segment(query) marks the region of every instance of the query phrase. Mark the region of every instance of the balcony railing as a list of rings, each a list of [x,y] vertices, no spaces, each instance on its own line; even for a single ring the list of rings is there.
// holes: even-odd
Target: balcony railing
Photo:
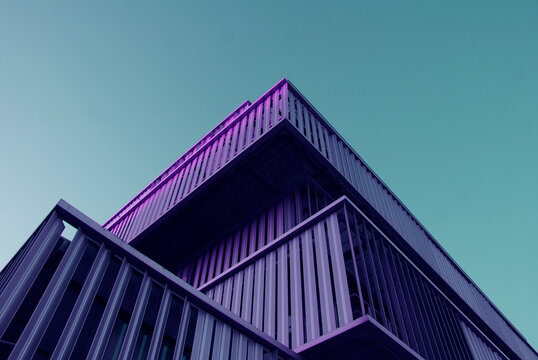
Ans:
[[[123,240],[128,242],[135,237],[195,189],[241,153],[259,138],[280,122],[287,111],[284,107],[286,103],[283,99],[287,98],[287,81],[283,79],[252,104],[240,108],[240,112],[235,117],[225,121],[207,136],[176,162],[176,166],[168,170],[145,189],[103,225],[109,230]]]
[[[493,359],[507,359],[505,355],[467,319],[442,292],[346,197],[342,197],[229,268],[198,287],[215,301],[285,345],[296,350],[306,348],[322,336],[329,336],[340,328],[366,315],[375,320],[404,344],[422,357],[430,359],[474,359],[477,351]],[[208,268],[208,272],[215,273],[215,269]]]
[[[19,359],[82,359],[132,359],[217,359],[300,359],[295,353],[213,302],[180,279],[118,239],[68,204],[61,200],[44,222],[0,274],[0,358]],[[65,222],[79,229],[71,242],[62,236]]]

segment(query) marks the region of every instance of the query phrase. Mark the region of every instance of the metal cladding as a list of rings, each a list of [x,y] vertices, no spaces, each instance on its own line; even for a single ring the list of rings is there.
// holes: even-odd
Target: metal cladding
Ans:
[[[254,359],[299,359],[298,355],[230,313],[221,309],[203,295],[134,249],[125,244],[65,202],[60,201],[40,227],[1,273],[0,302],[0,358],[17,359],[209,359]],[[61,236],[64,221],[79,229],[72,241]]]
[[[269,136],[279,122],[285,122],[293,128],[304,143],[317,151],[321,161],[327,161],[351,186],[349,197],[358,196],[369,204],[395,231],[401,238],[452,290],[476,315],[520,357],[529,358],[537,355],[509,322],[390,190],[320,114],[287,79],[283,79],[252,104],[244,103],[222,123],[199,142],[158,178],[109,220],[103,226],[128,243],[185,198],[209,178],[217,175],[218,171],[263,136]]]
[[[534,350],[385,185],[288,80],[283,79],[256,101],[243,103],[101,227],[62,200],[0,274],[0,358],[181,359],[340,359],[344,358],[385,359],[538,359]],[[71,241],[61,236],[65,221],[79,230]]]
[[[284,232],[280,229],[270,238],[253,236],[241,237],[241,233],[248,234],[247,228],[256,229],[261,223],[256,219],[228,239],[225,245],[218,244],[210,248],[192,264],[185,266],[196,270],[191,275],[183,269],[179,274],[217,302],[285,345],[299,351],[313,341],[367,315],[376,321],[419,356],[430,359],[473,359],[478,346],[465,339],[470,336],[479,340],[479,349],[490,359],[506,359],[499,349],[486,337],[472,323],[349,199],[343,197],[330,203],[318,212]],[[276,214],[283,209],[284,201],[276,206]],[[237,255],[231,249],[241,249]]]

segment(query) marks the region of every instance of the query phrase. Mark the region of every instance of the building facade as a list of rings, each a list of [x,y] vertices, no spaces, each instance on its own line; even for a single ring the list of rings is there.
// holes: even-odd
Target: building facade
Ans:
[[[11,359],[87,358],[92,359],[531,359],[538,359],[537,353],[390,190],[289,81],[284,78],[253,103],[244,102],[101,227],[62,200],[0,275],[0,356]],[[61,236],[64,222],[79,229],[73,240]]]

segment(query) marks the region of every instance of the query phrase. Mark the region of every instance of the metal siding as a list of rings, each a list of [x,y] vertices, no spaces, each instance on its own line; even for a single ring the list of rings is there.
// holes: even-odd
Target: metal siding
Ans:
[[[289,299],[288,288],[288,244],[286,243],[279,247],[277,251],[278,257],[278,303],[277,326],[277,340],[283,344],[289,347],[288,316],[288,303]]]
[[[261,134],[261,132],[265,133],[269,128],[270,127],[271,115],[271,111],[272,107],[271,105],[272,97],[270,96],[265,100],[264,105],[263,112],[260,113],[263,114],[263,126],[259,132],[257,134],[257,139]]]
[[[299,93],[295,94],[288,90],[289,84],[284,80],[236,120],[231,116],[209,135],[187,152],[182,161],[178,161],[157,179],[167,185],[158,184],[151,188],[145,189],[107,223],[107,227],[128,241],[151,223],[160,211],[160,205],[154,203],[163,201],[160,195],[176,185],[170,186],[168,182],[176,178],[178,172],[190,167],[189,173],[193,171],[194,163],[197,170],[203,158],[216,147],[221,151],[221,144],[232,147],[231,151],[222,154],[222,164],[217,164],[217,169],[232,157],[233,145],[229,144],[230,136],[240,125],[243,130],[247,120],[251,121],[248,131],[252,135],[247,140],[248,144],[262,128],[262,117],[258,115],[255,128],[253,122],[255,111],[260,115],[263,107],[266,111],[263,119],[264,133],[268,130],[266,122],[273,126],[277,116],[277,104],[279,93],[282,97],[281,103],[284,114],[317,149],[323,152],[321,140],[325,141],[325,150],[330,161],[393,226],[420,255],[436,270],[442,269],[440,262],[444,264],[444,279],[469,305],[475,312],[487,322],[495,325],[495,331],[502,329],[500,336],[508,342],[516,342],[515,352],[521,353],[528,351],[528,347],[487,299],[450,259],[439,260],[438,252],[444,254],[443,250],[434,248],[435,242],[398,200],[366,167],[360,158],[355,159],[354,153],[344,142],[340,142],[338,136],[331,128],[325,129],[325,121],[322,117],[318,119],[315,110],[309,106]],[[273,98],[272,118],[268,120],[267,115],[271,97]],[[185,189],[185,193],[179,192],[178,199],[186,195],[189,190]],[[300,119],[294,117],[297,106]],[[364,189],[358,185],[362,176]],[[145,217],[140,208],[150,212]],[[358,166],[358,173],[354,173],[353,166]],[[238,139],[240,143],[243,134],[238,133]],[[191,188],[198,186],[194,179]],[[322,127],[325,138],[319,134]],[[201,170],[198,179],[203,177]],[[304,126],[305,122],[312,125]]]
[[[320,333],[318,315],[318,310],[316,291],[316,285],[314,271],[314,264],[312,244],[312,239],[310,230],[306,230],[301,236],[301,240],[303,261],[303,268],[305,305],[306,325],[306,338],[307,342],[319,337]]]
[[[78,298],[61,335],[60,340],[53,353],[51,358],[58,359],[66,359],[70,356],[76,341],[79,335],[90,308],[108,264],[110,260],[110,254],[103,244],[102,244],[88,275],[89,280],[85,282]]]
[[[53,316],[71,278],[81,259],[88,244],[85,235],[79,231],[76,235],[74,240],[67,250],[38,304],[19,338],[24,340],[16,343],[10,355],[9,359],[20,359],[29,358],[33,355]]]
[[[65,228],[57,214],[53,211],[36,235],[28,249],[23,259],[21,259],[18,267],[14,271],[11,277],[12,281],[5,285],[4,290],[0,295],[0,336],[2,336],[9,323],[12,319],[20,304],[27,293],[56,243],[59,236]]]
[[[295,348],[304,343],[303,318],[302,289],[301,284],[303,278],[301,272],[301,261],[300,257],[301,255],[299,246],[300,238],[296,237],[290,241],[290,278],[291,282],[290,287],[291,291],[290,295],[291,299],[291,324],[292,340],[291,347]]]
[[[231,310],[232,289],[233,287],[233,278],[231,277],[227,279],[226,279],[224,283],[223,303],[222,304],[226,309]]]
[[[154,331],[149,348],[148,352],[147,359],[154,359],[158,357],[159,347],[160,347],[166,324],[167,319],[169,315],[169,311],[172,298],[171,292],[167,286],[165,287],[161,303],[159,307],[158,313],[155,325]],[[178,321],[181,319],[170,319],[173,321]]]
[[[118,359],[123,360],[130,359],[133,353],[137,336],[139,331],[149,298],[152,284],[151,279],[146,272],[143,279],[130,320]]]
[[[320,294],[320,303],[322,323],[322,332],[325,333],[332,331],[336,328],[336,323],[333,300],[333,296],[332,292],[328,258],[325,235],[323,227],[325,222],[319,222],[314,228],[314,243],[316,262],[316,268],[318,276],[318,287]]]
[[[275,325],[276,293],[275,295],[276,287],[276,281],[275,277],[276,273],[276,264],[275,253],[271,251],[266,257],[266,263],[265,296],[264,326],[264,332],[270,336],[275,337]]]
[[[115,319],[123,298],[126,289],[131,275],[131,268],[127,261],[124,259],[115,281],[114,285],[108,300],[96,332],[96,335],[92,342],[87,358],[94,359],[100,359],[103,355]]]
[[[251,321],[252,310],[253,298],[253,292],[254,270],[254,265],[250,265],[245,269],[244,284],[243,296],[242,303],[241,317],[246,321],[250,323]]]
[[[338,323],[340,327],[352,320],[350,297],[346,274],[344,259],[340,235],[338,231],[338,222],[337,215],[333,213],[327,221],[329,238],[329,242],[334,280],[335,291],[335,295],[337,303],[338,317]]]
[[[226,248],[224,256],[223,272],[224,271],[230,267],[233,241],[233,236],[231,235],[227,238],[226,243]]]
[[[242,302],[243,280],[243,272],[239,272],[234,275],[234,276],[232,296],[232,302],[231,311],[240,317],[241,313],[240,313]]]
[[[301,103],[301,102],[296,99],[295,98],[294,107],[295,113],[296,115],[297,127],[300,133],[304,136],[305,136],[305,129],[303,115],[303,107]]]
[[[253,302],[252,317],[252,323],[257,329],[263,330],[263,321],[264,303],[265,295],[264,297],[265,283],[265,258],[261,258],[255,263],[254,286]]]

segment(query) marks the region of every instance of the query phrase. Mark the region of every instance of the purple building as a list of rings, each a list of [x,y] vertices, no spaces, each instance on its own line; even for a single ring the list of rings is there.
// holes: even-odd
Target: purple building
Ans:
[[[15,359],[441,359],[538,359],[538,354],[371,169],[288,80],[283,79],[256,101],[243,103],[105,223],[102,227],[65,202],[60,202],[0,274],[0,358]],[[66,222],[79,230],[72,240],[61,235]]]

